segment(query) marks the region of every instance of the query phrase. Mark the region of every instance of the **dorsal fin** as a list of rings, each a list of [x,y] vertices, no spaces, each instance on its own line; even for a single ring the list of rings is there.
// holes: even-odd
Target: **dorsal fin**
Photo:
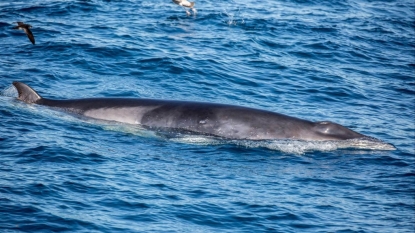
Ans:
[[[27,103],[35,103],[42,98],[37,92],[27,85],[23,83],[15,81],[13,83],[18,92],[18,99]]]

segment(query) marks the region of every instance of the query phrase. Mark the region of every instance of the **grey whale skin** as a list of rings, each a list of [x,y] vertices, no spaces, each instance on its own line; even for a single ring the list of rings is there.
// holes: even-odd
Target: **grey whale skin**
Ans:
[[[20,82],[12,82],[18,92],[18,99],[27,103],[47,106],[91,118],[133,124],[139,124],[148,129],[160,129],[189,131],[193,133],[216,136],[228,139],[240,139],[257,140],[278,139],[313,140],[343,140],[369,137],[351,130],[339,124],[326,121],[314,122],[268,111],[245,107],[221,104],[197,102],[126,98],[94,98],[59,100],[43,98],[29,86]]]

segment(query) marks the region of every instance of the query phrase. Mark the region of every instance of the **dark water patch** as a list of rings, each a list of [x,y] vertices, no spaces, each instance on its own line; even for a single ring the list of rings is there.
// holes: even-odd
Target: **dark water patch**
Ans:
[[[372,163],[378,165],[388,166],[405,167],[409,166],[409,164],[405,162],[400,159],[390,156],[386,156],[388,155],[384,156],[380,159],[375,157],[373,158],[365,158],[357,159],[357,162],[360,162],[366,164]]]
[[[34,5],[36,6],[24,7],[18,10],[25,13],[37,13],[45,11],[48,7],[49,6],[42,5],[44,6],[40,5],[36,5],[38,6]]]
[[[95,153],[83,154],[77,153],[69,149],[52,146],[38,146],[22,151],[18,156],[19,160],[16,162],[21,164],[32,163],[87,163],[91,162],[100,163],[105,162],[104,157],[100,155]]]
[[[143,210],[151,208],[151,206],[145,203],[139,202],[132,200],[112,199],[103,199],[105,200],[100,200],[97,204],[110,208],[115,208],[119,210],[125,210],[129,211],[134,209],[135,211]]]
[[[413,84],[411,89],[409,84],[407,87],[408,88],[402,87],[394,87],[395,91],[405,94],[413,96],[415,95],[415,89],[412,87],[414,86]]]
[[[337,26],[335,24],[334,26],[330,26],[326,27],[322,26],[318,27],[314,27],[311,29],[313,32],[324,33],[334,33],[338,32]]]
[[[97,9],[97,5],[92,2],[84,1],[76,1],[78,2],[73,2],[66,5],[65,8],[66,9],[70,12],[73,13],[84,13],[95,12],[99,9]]]
[[[102,184],[91,184],[86,181],[78,180],[76,181],[66,181],[61,184],[65,187],[65,189],[71,192],[80,194],[84,193],[88,193],[90,195],[104,195],[110,189]]]
[[[4,214],[0,221],[3,230],[20,231],[25,231],[23,232],[32,231],[62,231],[75,230],[79,229],[83,227],[87,229],[92,229],[96,228],[93,223],[91,223],[81,220],[77,219],[73,219],[57,216],[53,214],[47,212],[39,208],[34,207],[34,205],[7,205],[3,204],[1,212]],[[32,217],[27,217],[28,214]]]
[[[131,59],[132,57],[130,52],[122,48],[118,47],[115,47],[108,46],[104,47],[95,47],[86,49],[86,52],[93,54],[91,55],[96,55],[96,57],[102,57],[100,58],[110,57],[113,59],[119,58],[126,59]]]

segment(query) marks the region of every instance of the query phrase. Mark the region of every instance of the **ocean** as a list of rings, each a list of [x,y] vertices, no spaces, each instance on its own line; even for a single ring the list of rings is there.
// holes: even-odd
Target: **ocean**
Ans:
[[[54,0],[12,1],[0,0],[0,232],[388,232],[415,232],[415,2],[411,0],[392,1],[370,0],[332,0],[196,1],[197,14],[188,16],[183,8],[168,0],[140,1],[126,0],[114,1],[94,0],[74,1]],[[45,107],[27,104],[17,100],[17,92],[12,85],[13,81],[25,82],[46,98],[66,99],[100,97],[121,97],[184,100],[230,104],[267,110],[313,121],[332,121],[395,146],[396,150],[345,148],[335,143],[285,141],[271,142],[215,140],[200,136],[165,137],[139,127],[111,122],[96,122]],[[23,31],[13,29],[18,21],[30,24],[36,42],[34,46]]]

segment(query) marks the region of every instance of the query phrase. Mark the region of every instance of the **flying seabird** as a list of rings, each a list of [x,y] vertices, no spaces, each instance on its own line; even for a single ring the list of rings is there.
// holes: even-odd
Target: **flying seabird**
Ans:
[[[186,7],[190,8],[193,12],[195,16],[197,12],[198,11],[194,8],[195,2],[190,2],[187,0],[172,0],[174,3],[180,6],[184,7],[185,11],[188,16],[191,15],[190,11],[185,8]]]
[[[29,39],[32,43],[33,44],[35,44],[35,39],[30,29],[32,26],[28,24],[24,24],[23,22],[17,22],[18,26],[13,27],[13,29],[19,29],[24,30]]]

